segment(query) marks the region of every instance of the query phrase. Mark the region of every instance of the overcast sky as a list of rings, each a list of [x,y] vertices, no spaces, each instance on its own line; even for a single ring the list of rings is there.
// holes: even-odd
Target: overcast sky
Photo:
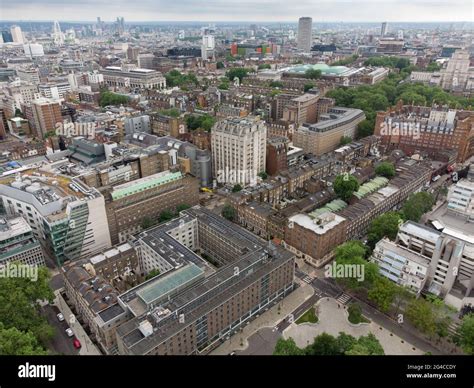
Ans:
[[[123,16],[126,21],[295,21],[301,16],[311,16],[315,22],[346,21],[465,21],[474,20],[473,0],[14,0],[2,1],[0,19],[5,20],[55,20],[88,21],[94,20],[99,16],[105,21],[112,21],[118,16]]]

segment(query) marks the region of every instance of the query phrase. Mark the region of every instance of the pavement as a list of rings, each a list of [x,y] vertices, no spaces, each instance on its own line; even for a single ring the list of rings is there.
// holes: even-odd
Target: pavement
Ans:
[[[69,307],[64,299],[61,294],[61,290],[56,290],[55,293],[56,296],[54,300],[54,304],[63,314],[67,323],[74,333],[76,338],[80,341],[82,346],[79,352],[80,355],[101,355],[101,353],[94,343],[93,345],[91,340]]]
[[[283,333],[283,337],[286,339],[290,337],[294,339],[298,347],[303,348],[312,343],[315,337],[323,333],[327,333],[336,336],[341,332],[351,335],[357,338],[372,333],[377,337],[387,355],[421,355],[426,352],[418,348],[372,321],[369,323],[362,323],[357,325],[351,324],[348,320],[347,306],[332,298],[325,298],[318,301],[316,305],[317,313],[319,319],[318,323],[306,323],[300,324],[292,323]]]

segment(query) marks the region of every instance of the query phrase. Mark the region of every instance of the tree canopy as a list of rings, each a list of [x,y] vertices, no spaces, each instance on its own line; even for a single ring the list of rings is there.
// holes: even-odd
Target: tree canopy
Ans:
[[[395,168],[393,164],[394,163],[386,162],[382,162],[377,166],[375,170],[376,174],[390,179],[391,178],[395,176]]]
[[[462,320],[457,333],[459,337],[459,341],[461,346],[463,350],[466,354],[474,355],[474,313],[470,313],[465,315]]]
[[[356,178],[349,174],[343,174],[338,176],[337,176],[334,182],[333,187],[335,192],[338,197],[347,202],[351,197],[353,193],[359,189],[359,184]]]
[[[309,69],[305,71],[305,78],[311,79],[315,80],[321,78],[322,73],[321,70],[317,69]]]
[[[431,210],[434,204],[434,199],[433,195],[427,192],[420,192],[411,195],[405,202],[403,205],[402,210],[403,215],[406,220],[410,220],[418,222],[423,214]]]
[[[99,104],[101,107],[110,106],[115,106],[125,104],[129,101],[129,98],[126,96],[114,93],[110,91],[102,91],[100,94],[99,100]]]
[[[209,132],[214,125],[216,121],[216,118],[208,114],[200,115],[195,115],[191,114],[191,115],[186,116],[186,123],[188,130],[195,130],[199,128],[200,128],[208,132]]]
[[[378,241],[385,237],[394,240],[396,237],[400,224],[403,220],[398,212],[388,212],[379,216],[373,220],[368,230],[368,245],[373,249]]]
[[[245,78],[251,71],[252,73],[252,69],[246,68],[230,68],[226,73],[227,78],[231,81],[233,82],[236,76],[239,80],[241,83],[244,77]]]

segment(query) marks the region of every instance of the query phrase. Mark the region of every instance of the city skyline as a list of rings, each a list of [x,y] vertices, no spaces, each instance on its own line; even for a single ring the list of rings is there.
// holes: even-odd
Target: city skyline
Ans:
[[[148,0],[133,4],[122,0],[117,1],[112,4],[106,1],[83,0],[75,2],[68,2],[56,0],[18,0],[3,11],[3,21],[21,20],[26,21],[47,21],[51,20],[76,21],[93,21],[98,15],[105,21],[113,21],[115,16],[108,19],[103,15],[122,15],[129,22],[151,21],[231,21],[285,22],[294,20],[302,16],[312,17],[314,22],[379,22],[383,21],[394,22],[469,22],[469,14],[474,16],[472,3],[466,0],[442,1],[425,0],[403,1],[386,0],[378,1],[340,0],[333,1],[325,0],[315,3],[309,0],[304,0],[290,6],[274,0],[242,1],[233,0],[227,1],[216,0],[202,4],[192,0],[181,0],[171,4],[161,0]],[[92,17],[90,6],[94,6]],[[252,7],[251,15],[246,11]],[[398,12],[393,12],[394,7]],[[371,18],[366,17],[370,14]]]

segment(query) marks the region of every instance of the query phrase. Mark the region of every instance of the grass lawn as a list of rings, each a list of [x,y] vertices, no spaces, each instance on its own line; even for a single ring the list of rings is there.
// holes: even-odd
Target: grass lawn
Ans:
[[[307,322],[310,323],[316,323],[318,322],[318,318],[315,313],[315,308],[313,307],[306,311],[297,321],[296,319],[296,324],[299,324]]]
[[[362,315],[361,309],[359,305],[355,303],[349,306],[348,311],[349,316],[348,317],[349,322],[354,324],[365,323],[369,323],[370,321]]]

